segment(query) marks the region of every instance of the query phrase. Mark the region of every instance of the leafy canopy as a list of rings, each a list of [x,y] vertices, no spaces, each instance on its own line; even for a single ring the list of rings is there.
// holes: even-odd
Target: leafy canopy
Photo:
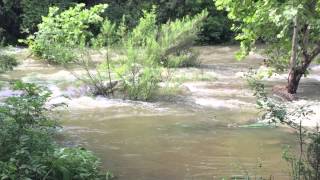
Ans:
[[[77,4],[76,6],[72,7],[67,10],[59,13],[59,7],[50,7],[48,16],[42,18],[42,23],[38,24],[39,31],[34,34],[36,35],[28,37],[28,43],[33,53],[37,55],[41,56],[50,61],[56,63],[65,63],[69,62],[75,58],[68,52],[82,45],[84,46],[89,40],[95,36],[92,29],[97,26],[99,27],[102,23],[104,19],[101,15],[107,7],[106,3],[94,6],[89,9],[85,9],[85,4]]]
[[[237,55],[238,59],[243,59],[250,51],[256,42],[265,42],[269,45],[268,54],[281,51],[277,58],[288,59],[290,52],[293,27],[293,20],[297,15],[300,26],[299,41],[298,55],[302,53],[302,46],[306,45],[305,51],[312,50],[316,44],[319,44],[320,22],[320,2],[316,0],[255,0],[257,1],[249,0],[216,0],[216,5],[220,10],[224,9],[228,11],[228,17],[235,21],[232,29],[239,33],[236,37],[237,40],[241,41],[241,50]],[[304,28],[308,30],[308,34],[304,33]]]

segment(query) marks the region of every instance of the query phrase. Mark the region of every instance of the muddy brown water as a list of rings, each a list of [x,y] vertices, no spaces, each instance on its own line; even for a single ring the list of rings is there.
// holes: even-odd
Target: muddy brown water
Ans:
[[[62,133],[65,137],[64,145],[80,145],[94,152],[101,160],[103,167],[111,171],[122,180],[207,180],[237,177],[248,175],[252,177],[261,177],[279,179],[288,179],[288,165],[281,159],[283,147],[287,144],[294,146],[296,136],[284,128],[272,128],[268,127],[254,128],[244,128],[239,125],[254,123],[260,115],[254,105],[255,100],[243,81],[240,77],[241,73],[246,71],[250,68],[258,68],[263,58],[258,55],[251,55],[244,61],[235,61],[234,54],[239,48],[234,46],[212,46],[210,47],[199,47],[201,64],[200,69],[205,73],[213,74],[217,78],[212,81],[195,81],[184,82],[181,86],[188,90],[178,98],[168,101],[164,99],[151,102],[137,102],[99,97],[80,96],[67,99],[61,96],[66,92],[66,85],[76,80],[70,73],[62,68],[45,64],[31,59],[26,60],[13,71],[0,76],[3,80],[14,79],[23,79],[24,81],[35,82],[48,86],[53,92],[55,98],[54,102],[66,101],[69,105],[68,110],[61,112],[60,117],[64,127]],[[319,69],[315,68],[314,78],[303,81],[300,92],[305,99],[315,99],[320,93],[309,90],[310,87],[319,89]],[[190,69],[181,69],[182,73],[194,71]],[[283,81],[283,80],[272,80],[271,84]],[[2,95],[11,94],[6,91],[2,91]]]

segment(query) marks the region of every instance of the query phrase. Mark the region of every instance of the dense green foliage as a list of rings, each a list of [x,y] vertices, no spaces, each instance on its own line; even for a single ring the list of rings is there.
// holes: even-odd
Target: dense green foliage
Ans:
[[[228,19],[225,12],[217,11],[214,5],[214,0],[143,0],[139,1],[133,0],[125,0],[119,1],[107,0],[103,0],[103,2],[109,4],[109,8],[105,12],[106,16],[112,21],[117,23],[121,22],[122,16],[125,15],[126,17],[126,25],[130,28],[135,27],[139,23],[139,19],[143,14],[142,9],[151,10],[154,4],[157,8],[157,24],[165,23],[170,20],[174,20],[182,18],[186,16],[193,16],[201,12],[205,9],[207,9],[209,14],[207,19],[203,23],[202,28],[199,34],[199,39],[200,43],[218,43],[227,42],[232,40],[233,34],[230,28],[232,23]]]
[[[20,95],[10,97],[5,100],[5,103],[0,106],[0,179],[51,179],[106,179],[99,175],[99,163],[97,159],[91,152],[78,148],[60,148],[53,142],[53,136],[58,126],[57,122],[49,117],[51,110],[45,104],[48,100],[51,94],[48,90],[37,86],[33,84],[27,84],[20,82],[14,84],[14,89],[18,91]]]
[[[239,32],[236,39],[241,41],[241,50],[237,55],[239,59],[245,58],[256,44],[262,41],[266,43],[267,55],[270,59],[270,65],[275,64],[276,68],[283,70],[290,67],[287,89],[288,93],[295,94],[297,90],[299,82],[302,76],[307,74],[309,65],[315,60],[320,53],[319,32],[320,34],[320,2],[316,0],[287,0],[283,1],[273,0],[244,1],[240,0],[217,0],[216,4],[219,9],[227,9],[229,18],[235,21],[234,29]]]
[[[259,40],[270,43],[269,50],[283,52],[284,54],[279,54],[280,57],[285,56],[285,58],[288,62],[290,56],[292,35],[293,19],[298,15],[300,24],[300,30],[304,32],[307,27],[309,36],[305,37],[303,32],[298,36],[301,41],[299,50],[302,51],[303,42],[303,38],[307,38],[309,47],[307,47],[312,49],[318,40],[319,28],[320,25],[318,21],[320,15],[319,8],[319,2],[315,0],[303,0],[281,1],[275,0],[243,1],[239,0],[231,1],[217,0],[216,4],[220,9],[224,8],[228,10],[229,14],[229,18],[234,19],[236,23],[234,27],[235,30],[241,30],[236,38],[241,41],[241,51],[238,55],[239,59],[247,55],[255,43],[260,41]],[[302,54],[302,52],[298,54]]]
[[[147,10],[151,10],[153,5],[158,6],[157,15],[157,24],[165,23],[169,20],[175,20],[188,15],[193,16],[201,12],[202,10],[207,9],[209,13],[208,18],[204,21],[199,38],[200,43],[218,43],[227,42],[231,40],[233,36],[230,30],[231,23],[226,16],[226,12],[217,11],[212,0],[165,0],[143,0],[139,1],[133,0],[121,0],[119,1],[107,0],[41,0],[43,1],[36,0],[5,0],[0,2],[0,37],[4,37],[8,42],[14,42],[19,38],[23,38],[37,31],[37,26],[41,21],[41,16],[47,15],[49,11],[49,7],[55,6],[61,9],[65,9],[77,3],[85,3],[87,7],[91,7],[100,3],[105,3],[109,5],[109,7],[102,16],[108,18],[113,22],[118,24],[122,21],[122,17],[126,16],[125,24],[129,29],[133,28],[139,23],[139,19],[143,14],[143,9]]]
[[[18,38],[22,38],[31,33],[35,32],[37,29],[37,24],[41,22],[41,16],[48,14],[49,7],[54,6],[58,6],[64,9],[66,7],[72,5],[73,0],[40,0],[42,1],[36,0],[4,0],[0,2],[0,37],[2,36],[6,41],[11,42],[15,42]]]
[[[116,75],[115,80],[121,83],[123,91],[127,94],[130,99],[138,100],[146,100],[150,98],[153,91],[157,88],[157,84],[161,81],[161,76],[162,68],[169,67],[191,66],[196,65],[196,58],[197,54],[191,47],[195,42],[201,26],[208,13],[204,11],[193,17],[189,16],[162,24],[157,24],[157,17],[155,8],[149,12],[145,10],[143,15],[139,20],[138,25],[131,29],[126,26],[124,16],[122,23],[118,24],[112,22],[108,19],[100,16],[107,6],[105,5],[99,5],[93,6],[89,9],[85,9],[83,4],[79,4],[58,14],[58,8],[51,8],[47,17],[43,17],[43,21],[39,26],[39,31],[28,39],[29,45],[33,53],[41,56],[50,62],[65,64],[72,61],[84,67],[87,73],[85,78],[80,78],[87,84],[89,83],[93,88],[94,94],[107,95],[114,91],[110,90],[112,84],[111,73]],[[97,69],[97,74],[91,74],[89,65],[95,64],[91,61],[91,54],[87,47],[91,47],[102,51],[106,51],[106,60]],[[112,48],[117,48],[122,58],[119,60],[110,60],[108,53]],[[97,31],[93,32],[91,27],[96,27]]]
[[[140,99],[145,100],[149,99],[160,81],[161,81],[161,68],[166,67],[174,67],[192,65],[196,58],[191,50],[191,47],[196,38],[196,36],[199,31],[199,26],[208,13],[204,12],[192,18],[186,17],[181,20],[172,21],[159,26],[156,23],[156,15],[155,10],[149,12],[145,12],[138,25],[129,33],[128,37],[124,38],[123,46],[125,47],[125,58],[121,60],[121,65],[116,70],[117,74],[123,82],[126,90],[131,99]]]
[[[42,21],[41,17],[48,14],[49,7],[56,6],[56,7],[60,7],[60,9],[64,9],[72,5],[74,1],[75,0],[44,0],[40,1],[36,0],[21,0],[20,2],[20,6],[23,13],[20,17],[21,19],[21,25],[20,30],[21,28],[22,32],[31,33],[35,32],[37,29],[37,25]]]
[[[73,49],[85,44],[94,36],[90,27],[99,26],[104,19],[99,15],[106,9],[107,5],[97,5],[89,9],[84,9],[85,5],[83,4],[79,4],[74,7],[69,8],[68,10],[64,11],[60,14],[59,12],[59,8],[55,7],[49,9],[49,13],[48,16],[42,18],[42,23],[39,24],[39,29],[34,36],[30,36],[28,39],[28,44],[32,51],[36,55],[41,56],[51,62],[60,63],[60,64],[70,62],[75,58],[71,52]]]

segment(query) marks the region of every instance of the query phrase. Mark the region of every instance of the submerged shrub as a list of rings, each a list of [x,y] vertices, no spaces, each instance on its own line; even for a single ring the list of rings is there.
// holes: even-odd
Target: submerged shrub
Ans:
[[[103,19],[100,15],[106,7],[106,5],[98,5],[88,10],[83,9],[82,4],[56,15],[58,8],[51,8],[48,17],[43,18],[43,22],[39,26],[39,30],[34,38],[30,41],[33,52],[46,58],[52,62],[65,63],[75,60],[76,63],[81,65],[86,71],[85,78],[78,78],[96,90],[92,91],[97,95],[106,95],[113,94],[113,88],[119,81],[123,91],[127,94],[130,99],[139,100],[149,100],[153,91],[157,88],[157,84],[162,80],[161,75],[163,68],[196,65],[197,53],[192,50],[191,47],[196,39],[201,26],[200,25],[208,13],[204,11],[194,17],[186,17],[180,20],[170,21],[165,24],[157,24],[156,8],[150,11],[143,11],[143,17],[141,17],[137,26],[130,30],[124,25],[125,18],[123,18],[123,23],[117,25],[107,19]],[[86,50],[91,47],[106,52],[105,61],[98,65],[95,73],[91,73],[89,66],[93,64],[88,50]],[[118,48],[121,56],[120,60],[115,61],[108,55],[111,48]],[[89,26],[96,26],[98,34],[93,34],[90,30]],[[112,74],[116,74],[116,81],[112,81]],[[74,54],[80,54],[74,58]]]
[[[6,179],[10,180],[21,179],[84,179],[104,179],[99,174],[99,162],[95,156],[91,152],[77,148],[61,148],[54,143],[53,136],[58,126],[58,122],[50,118],[51,108],[45,105],[51,94],[47,89],[39,87],[33,84],[18,82],[14,84],[14,90],[18,91],[20,95],[7,98],[4,104],[0,105],[0,179]]]
[[[297,144],[299,148],[297,152],[295,147],[293,151],[290,147],[285,148],[282,158],[287,162],[290,169],[290,173],[291,179],[298,180],[318,180],[320,177],[320,132],[319,127],[309,128],[303,127],[302,122],[311,120],[309,115],[314,113],[310,107],[310,104],[302,105],[293,105],[287,102],[268,95],[264,85],[261,81],[261,77],[259,77],[255,72],[251,72],[247,74],[247,80],[249,85],[254,92],[254,94],[257,98],[257,104],[258,108],[262,110],[263,114],[262,116],[262,120],[266,120],[270,123],[280,123],[287,126],[291,128],[296,132],[297,136]]]
[[[123,85],[124,90],[127,94],[130,99],[139,100],[146,100],[150,98],[153,91],[156,87],[161,78],[160,77],[161,72],[160,69],[160,65],[158,61],[160,57],[160,47],[156,40],[157,33],[156,16],[154,11],[150,12],[144,11],[144,16],[140,19],[139,23],[129,34],[123,41],[124,53],[125,54],[124,58],[120,60],[120,64],[116,66],[115,71],[121,81]]]
[[[159,81],[162,81],[162,72],[164,68],[194,65],[197,54],[190,49],[196,38],[199,30],[198,26],[208,13],[204,12],[192,18],[188,17],[161,25],[157,24],[156,8],[151,11],[143,11],[143,17],[141,17],[137,26],[130,30],[122,23],[117,25],[106,19],[103,22],[98,35],[90,40],[93,47],[105,51],[105,58],[103,62],[97,66],[96,70],[93,74],[89,66],[93,64],[90,56],[90,52],[85,48],[81,48],[80,57],[77,61],[86,71],[85,77],[77,77],[83,82],[90,85],[94,90],[94,95],[106,95],[113,94],[115,85],[130,99],[137,100],[149,100],[152,96],[153,92],[157,89]],[[109,55],[110,51],[116,49],[121,57],[116,60]],[[126,20],[123,17],[123,22]]]
[[[201,29],[200,30],[201,25],[206,17],[207,17],[208,13],[207,11],[204,11],[193,17],[187,16],[181,19],[178,19],[174,21],[170,21],[160,26],[158,41],[160,45],[162,53],[162,57],[159,62],[165,66],[171,67],[192,66],[197,65],[197,59],[198,53],[191,49],[197,39],[197,36]]]
[[[4,72],[10,70],[14,69],[12,68],[18,65],[17,59],[12,56],[8,55],[0,54],[0,72]]]
[[[158,83],[162,80],[161,76],[162,68],[167,67],[175,67],[193,65],[196,58],[195,55],[191,49],[192,44],[195,40],[199,31],[198,25],[206,17],[207,13],[205,11],[192,18],[188,17],[161,25],[156,25],[156,17],[155,8],[149,12],[145,11],[143,16],[139,21],[138,25],[121,41],[124,48],[124,57],[118,66],[115,66],[115,71],[122,82],[125,91],[128,95],[130,99],[139,100],[146,100],[150,99],[152,94],[157,87]]]

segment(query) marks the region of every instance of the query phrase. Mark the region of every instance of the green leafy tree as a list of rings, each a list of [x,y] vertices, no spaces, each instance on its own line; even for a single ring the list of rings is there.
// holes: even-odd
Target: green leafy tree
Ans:
[[[28,33],[27,34],[36,32],[37,28],[37,26],[41,21],[43,16],[47,15],[49,11],[49,7],[55,6],[60,8],[61,9],[65,9],[70,6],[76,1],[74,0],[44,0],[40,1],[36,0],[20,0],[20,5],[22,12],[20,15],[21,22],[20,26],[20,30],[24,33]]]
[[[125,16],[125,23],[128,28],[131,29],[138,25],[139,19],[143,14],[143,10],[151,10],[153,5],[157,6],[157,24],[161,24],[165,23],[170,20],[171,21],[182,18],[186,16],[194,16],[206,9],[208,10],[208,18],[205,19],[201,27],[199,34],[198,42],[203,43],[210,44],[227,42],[231,40],[233,36],[233,33],[230,29],[231,25],[231,21],[227,17],[226,12],[217,10],[212,0],[116,0],[118,1],[110,0],[84,0],[85,4],[90,7],[98,3],[105,3],[109,5],[108,9],[105,10],[104,16],[111,20],[113,22],[118,24],[122,21],[122,17]]]
[[[2,0],[0,3],[0,42],[2,35],[7,43],[16,43],[18,38],[24,38],[31,33],[36,32],[37,28],[37,24],[41,23],[41,17],[48,14],[49,7],[54,6],[60,7],[60,9],[64,9],[72,5],[75,0],[40,0],[42,1],[36,0]]]
[[[0,1],[0,41],[6,42],[10,42],[15,41],[15,38],[19,36],[19,23],[20,23],[18,11],[20,10],[19,2],[18,0],[14,0],[10,1],[6,0],[7,1]]]
[[[316,59],[320,52],[320,20],[320,2],[317,0],[266,0],[216,0],[216,6],[220,9],[224,9],[228,11],[229,18],[235,21],[233,29],[239,32],[236,38],[237,40],[241,41],[241,51],[236,55],[240,59],[246,56],[258,42],[265,42],[267,45],[268,55],[274,59],[283,60],[288,64],[289,72],[287,88],[288,93],[295,94],[298,88],[299,82],[302,76],[307,74],[309,65]]]
[[[125,25],[125,15],[121,23],[117,24],[112,22],[107,18],[100,17],[106,8],[106,5],[97,5],[85,10],[85,4],[79,4],[74,7],[60,13],[58,13],[58,8],[50,8],[48,17],[43,17],[43,21],[39,26],[39,31],[29,38],[29,44],[31,49],[34,53],[43,57],[52,62],[64,64],[72,60],[82,66],[86,71],[85,78],[75,74],[79,80],[93,88],[92,93],[96,95],[108,95],[113,94],[113,87],[119,82],[123,85],[123,89],[130,99],[139,100],[146,100],[150,98],[152,93],[156,88],[161,79],[161,72],[162,68],[172,67],[191,66],[196,64],[196,58],[197,54],[192,50],[192,46],[197,38],[198,33],[200,32],[202,23],[206,19],[208,12],[204,11],[192,17],[188,16],[161,24],[157,24],[157,15],[155,7],[150,11],[144,10],[143,15],[139,20],[138,25],[131,29]],[[97,64],[92,62],[91,53],[88,47],[104,51],[106,56],[105,61],[98,65],[95,72],[89,70]],[[109,55],[110,48],[116,48],[120,53],[121,60],[114,61]],[[117,76],[116,81],[112,81],[112,70]],[[77,52],[78,56],[73,56],[72,52]],[[92,27],[96,27],[96,31],[92,31]]]
[[[186,16],[194,16],[206,9],[208,12],[208,17],[202,22],[201,29],[198,35],[199,37],[197,41],[201,43],[212,44],[227,42],[231,40],[233,36],[231,29],[230,31],[231,25],[231,21],[227,17],[227,13],[223,11],[218,11],[214,5],[214,1],[210,0],[154,0],[154,4],[158,5],[158,21],[163,24],[169,20],[173,20],[180,19]]]
[[[93,27],[97,26],[100,27],[104,19],[101,15],[107,7],[106,3],[94,6],[89,9],[85,9],[85,4],[77,4],[77,5],[68,9],[60,13],[58,7],[50,7],[48,16],[42,18],[42,22],[38,26],[39,30],[34,34],[36,35],[28,37],[28,42],[29,46],[34,54],[41,56],[51,62],[58,63],[67,63],[75,59],[75,58],[71,52],[77,47],[84,46],[88,44],[90,39],[94,37]]]

